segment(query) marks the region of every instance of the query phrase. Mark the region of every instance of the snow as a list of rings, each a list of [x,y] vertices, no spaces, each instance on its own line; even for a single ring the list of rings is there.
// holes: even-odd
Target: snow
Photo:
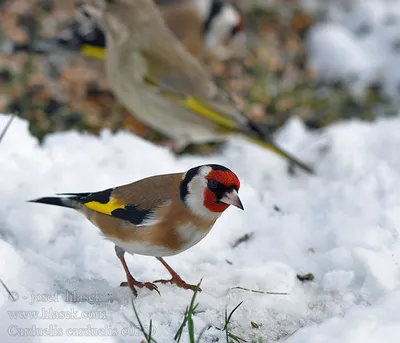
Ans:
[[[365,86],[374,82],[382,82],[384,91],[393,97],[398,98],[400,90],[400,71],[398,67],[400,60],[400,0],[361,0],[339,1],[324,1],[304,0],[300,2],[305,8],[317,12],[323,9],[325,13],[322,21],[311,28],[307,38],[307,43],[309,55],[309,65],[317,69],[320,73],[321,77],[330,80],[342,80],[350,84],[353,91],[360,94]]]
[[[229,208],[207,237],[188,251],[166,259],[188,283],[196,283],[203,277],[202,291],[198,296],[199,307],[194,319],[196,335],[207,325],[213,325],[203,336],[203,342],[225,341],[224,333],[214,327],[223,327],[225,307],[230,311],[243,300],[232,321],[232,332],[248,341],[262,337],[266,343],[283,339],[290,343],[339,342],[399,342],[400,332],[398,305],[400,301],[400,192],[399,117],[370,123],[354,121],[336,124],[321,134],[307,132],[298,119],[292,119],[277,136],[279,143],[303,159],[316,165],[318,175],[314,177],[301,173],[291,178],[286,171],[286,164],[278,157],[240,139],[231,139],[222,153],[207,157],[195,156],[176,158],[167,150],[124,132],[113,134],[104,130],[100,137],[69,132],[54,134],[41,146],[29,135],[27,122],[16,118],[0,147],[0,277],[18,299],[13,303],[0,285],[0,342],[51,342],[57,334],[57,342],[140,342],[143,338],[137,330],[129,327],[124,315],[135,322],[129,289],[118,287],[125,275],[111,243],[100,236],[97,229],[81,215],[71,210],[26,202],[26,200],[56,193],[94,191],[130,182],[154,174],[184,171],[196,165],[211,163],[223,164],[236,172],[241,180],[240,195],[246,211]],[[160,285],[161,296],[142,288],[134,302],[143,323],[147,325],[151,318],[157,342],[172,342],[193,293],[168,285]],[[143,256],[127,256],[127,261],[134,276],[143,282],[169,276],[157,259]],[[287,292],[289,295],[269,295],[229,289],[237,286],[272,292]],[[240,237],[253,232],[251,239],[233,249],[231,245]],[[295,275],[311,273],[315,276],[313,281],[300,282]],[[70,318],[47,319],[43,317],[46,313]],[[8,118],[0,114],[0,128],[6,124]],[[251,327],[250,320],[260,325],[257,329]],[[181,341],[188,342],[186,330]],[[36,320],[33,311],[40,311]]]

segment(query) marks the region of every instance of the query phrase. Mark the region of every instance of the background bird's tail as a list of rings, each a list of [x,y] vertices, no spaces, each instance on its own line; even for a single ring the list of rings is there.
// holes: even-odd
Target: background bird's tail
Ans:
[[[265,141],[255,138],[248,137],[251,141],[258,145],[268,149],[276,153],[287,160],[288,161],[292,164],[299,167],[300,168],[310,174],[315,174],[315,172],[313,168],[295,157],[291,154],[282,149],[276,145],[274,143]]]
[[[272,151],[284,158],[292,164],[311,174],[315,174],[313,168],[279,147],[273,142],[271,135],[266,128],[250,120],[245,112],[242,112],[239,108],[235,107],[236,113],[241,116],[243,121],[245,121],[246,128],[242,130],[238,127],[238,123],[230,117],[226,116],[223,112],[204,102],[193,97],[187,97],[181,104],[196,113],[211,120],[212,122],[217,123],[220,127],[228,132],[236,132],[238,131],[245,135],[249,140],[256,144]],[[230,94],[221,90],[219,95],[229,102],[235,104],[234,100]]]

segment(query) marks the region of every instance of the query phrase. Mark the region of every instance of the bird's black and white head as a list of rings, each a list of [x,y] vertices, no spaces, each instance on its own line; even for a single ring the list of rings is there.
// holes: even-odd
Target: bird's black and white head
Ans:
[[[203,19],[204,17],[203,26],[206,47],[211,50],[221,43],[228,44],[244,29],[244,17],[236,5],[232,2],[228,0],[197,0]]]
[[[193,214],[207,218],[216,219],[231,205],[235,206],[243,210],[244,208],[238,195],[238,191],[240,187],[240,182],[236,174],[224,166],[212,164],[195,167],[187,171],[184,175],[181,183],[180,190],[181,199],[185,205],[190,209]]]

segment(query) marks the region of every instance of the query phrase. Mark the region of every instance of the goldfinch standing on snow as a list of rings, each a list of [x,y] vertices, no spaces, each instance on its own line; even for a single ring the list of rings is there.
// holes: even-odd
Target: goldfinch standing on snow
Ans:
[[[154,283],[137,281],[130,273],[124,257],[125,252],[150,256],[155,256],[166,268],[173,278],[169,280],[158,280],[154,282],[172,283],[182,288],[194,290],[197,286],[188,284],[166,263],[163,257],[175,255],[188,249],[196,244],[208,234],[219,217],[231,204],[243,210],[243,206],[238,196],[240,182],[237,176],[230,170],[220,165],[210,164],[192,168],[185,173],[180,173],[152,176],[130,184],[93,193],[82,193],[62,194],[58,197],[46,197],[30,201],[35,202],[72,208],[84,214],[92,223],[98,227],[103,235],[115,244],[115,251],[122,264],[127,276],[127,282],[123,282],[120,286],[129,286],[134,294],[137,295],[136,287],[159,291]]]
[[[260,127],[236,107],[230,95],[217,87],[208,71],[202,63],[188,53],[180,42],[167,27],[159,10],[152,0],[107,0],[105,7],[100,13],[99,21],[106,33],[107,50],[106,69],[110,87],[119,100],[131,113],[149,126],[176,141],[176,151],[191,143],[201,143],[225,140],[231,134],[241,135],[253,142],[278,154],[309,173],[313,173],[313,169],[277,146],[265,129]]]

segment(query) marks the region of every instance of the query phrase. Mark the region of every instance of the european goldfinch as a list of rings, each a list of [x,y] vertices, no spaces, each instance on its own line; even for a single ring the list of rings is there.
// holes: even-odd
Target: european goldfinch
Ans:
[[[185,173],[178,173],[153,176],[125,185],[93,193],[81,193],[61,194],[57,197],[46,197],[29,201],[72,208],[84,214],[92,223],[98,227],[103,235],[115,244],[115,251],[122,264],[127,276],[127,282],[123,282],[120,286],[129,286],[134,294],[137,295],[136,287],[159,291],[154,283],[137,281],[130,273],[124,257],[125,252],[150,256],[155,256],[166,268],[173,277],[169,280],[158,280],[154,282],[171,283],[183,288],[194,290],[197,286],[188,284],[166,263],[163,257],[175,255],[188,249],[196,244],[209,233],[216,221],[231,204],[243,210],[243,206],[238,196],[240,182],[236,174],[224,166],[213,164],[194,167]]]
[[[182,149],[190,143],[200,143],[225,140],[228,135],[237,134],[243,135],[253,142],[271,150],[308,172],[312,173],[313,169],[277,146],[268,132],[254,122],[244,113],[238,109],[229,94],[218,88],[203,64],[188,53],[180,42],[167,27],[159,10],[152,0],[108,0],[106,5],[99,18],[101,26],[105,29],[107,46],[106,69],[110,87],[123,105],[142,121],[175,141],[177,150]]]
[[[198,58],[202,58],[206,52],[214,50],[219,45],[229,45],[234,42],[239,33],[243,33],[244,23],[244,16],[234,4],[227,0],[156,0],[155,2],[158,6],[168,27],[183,44],[192,55]],[[105,34],[98,24],[85,9],[83,0],[77,7],[77,13],[74,21],[62,33],[58,38],[38,38],[30,42],[31,49],[37,53],[48,53],[62,49],[79,52],[86,56],[99,59],[104,59],[106,54],[106,47]],[[9,41],[3,47],[8,53],[28,50],[29,44],[13,44]]]

